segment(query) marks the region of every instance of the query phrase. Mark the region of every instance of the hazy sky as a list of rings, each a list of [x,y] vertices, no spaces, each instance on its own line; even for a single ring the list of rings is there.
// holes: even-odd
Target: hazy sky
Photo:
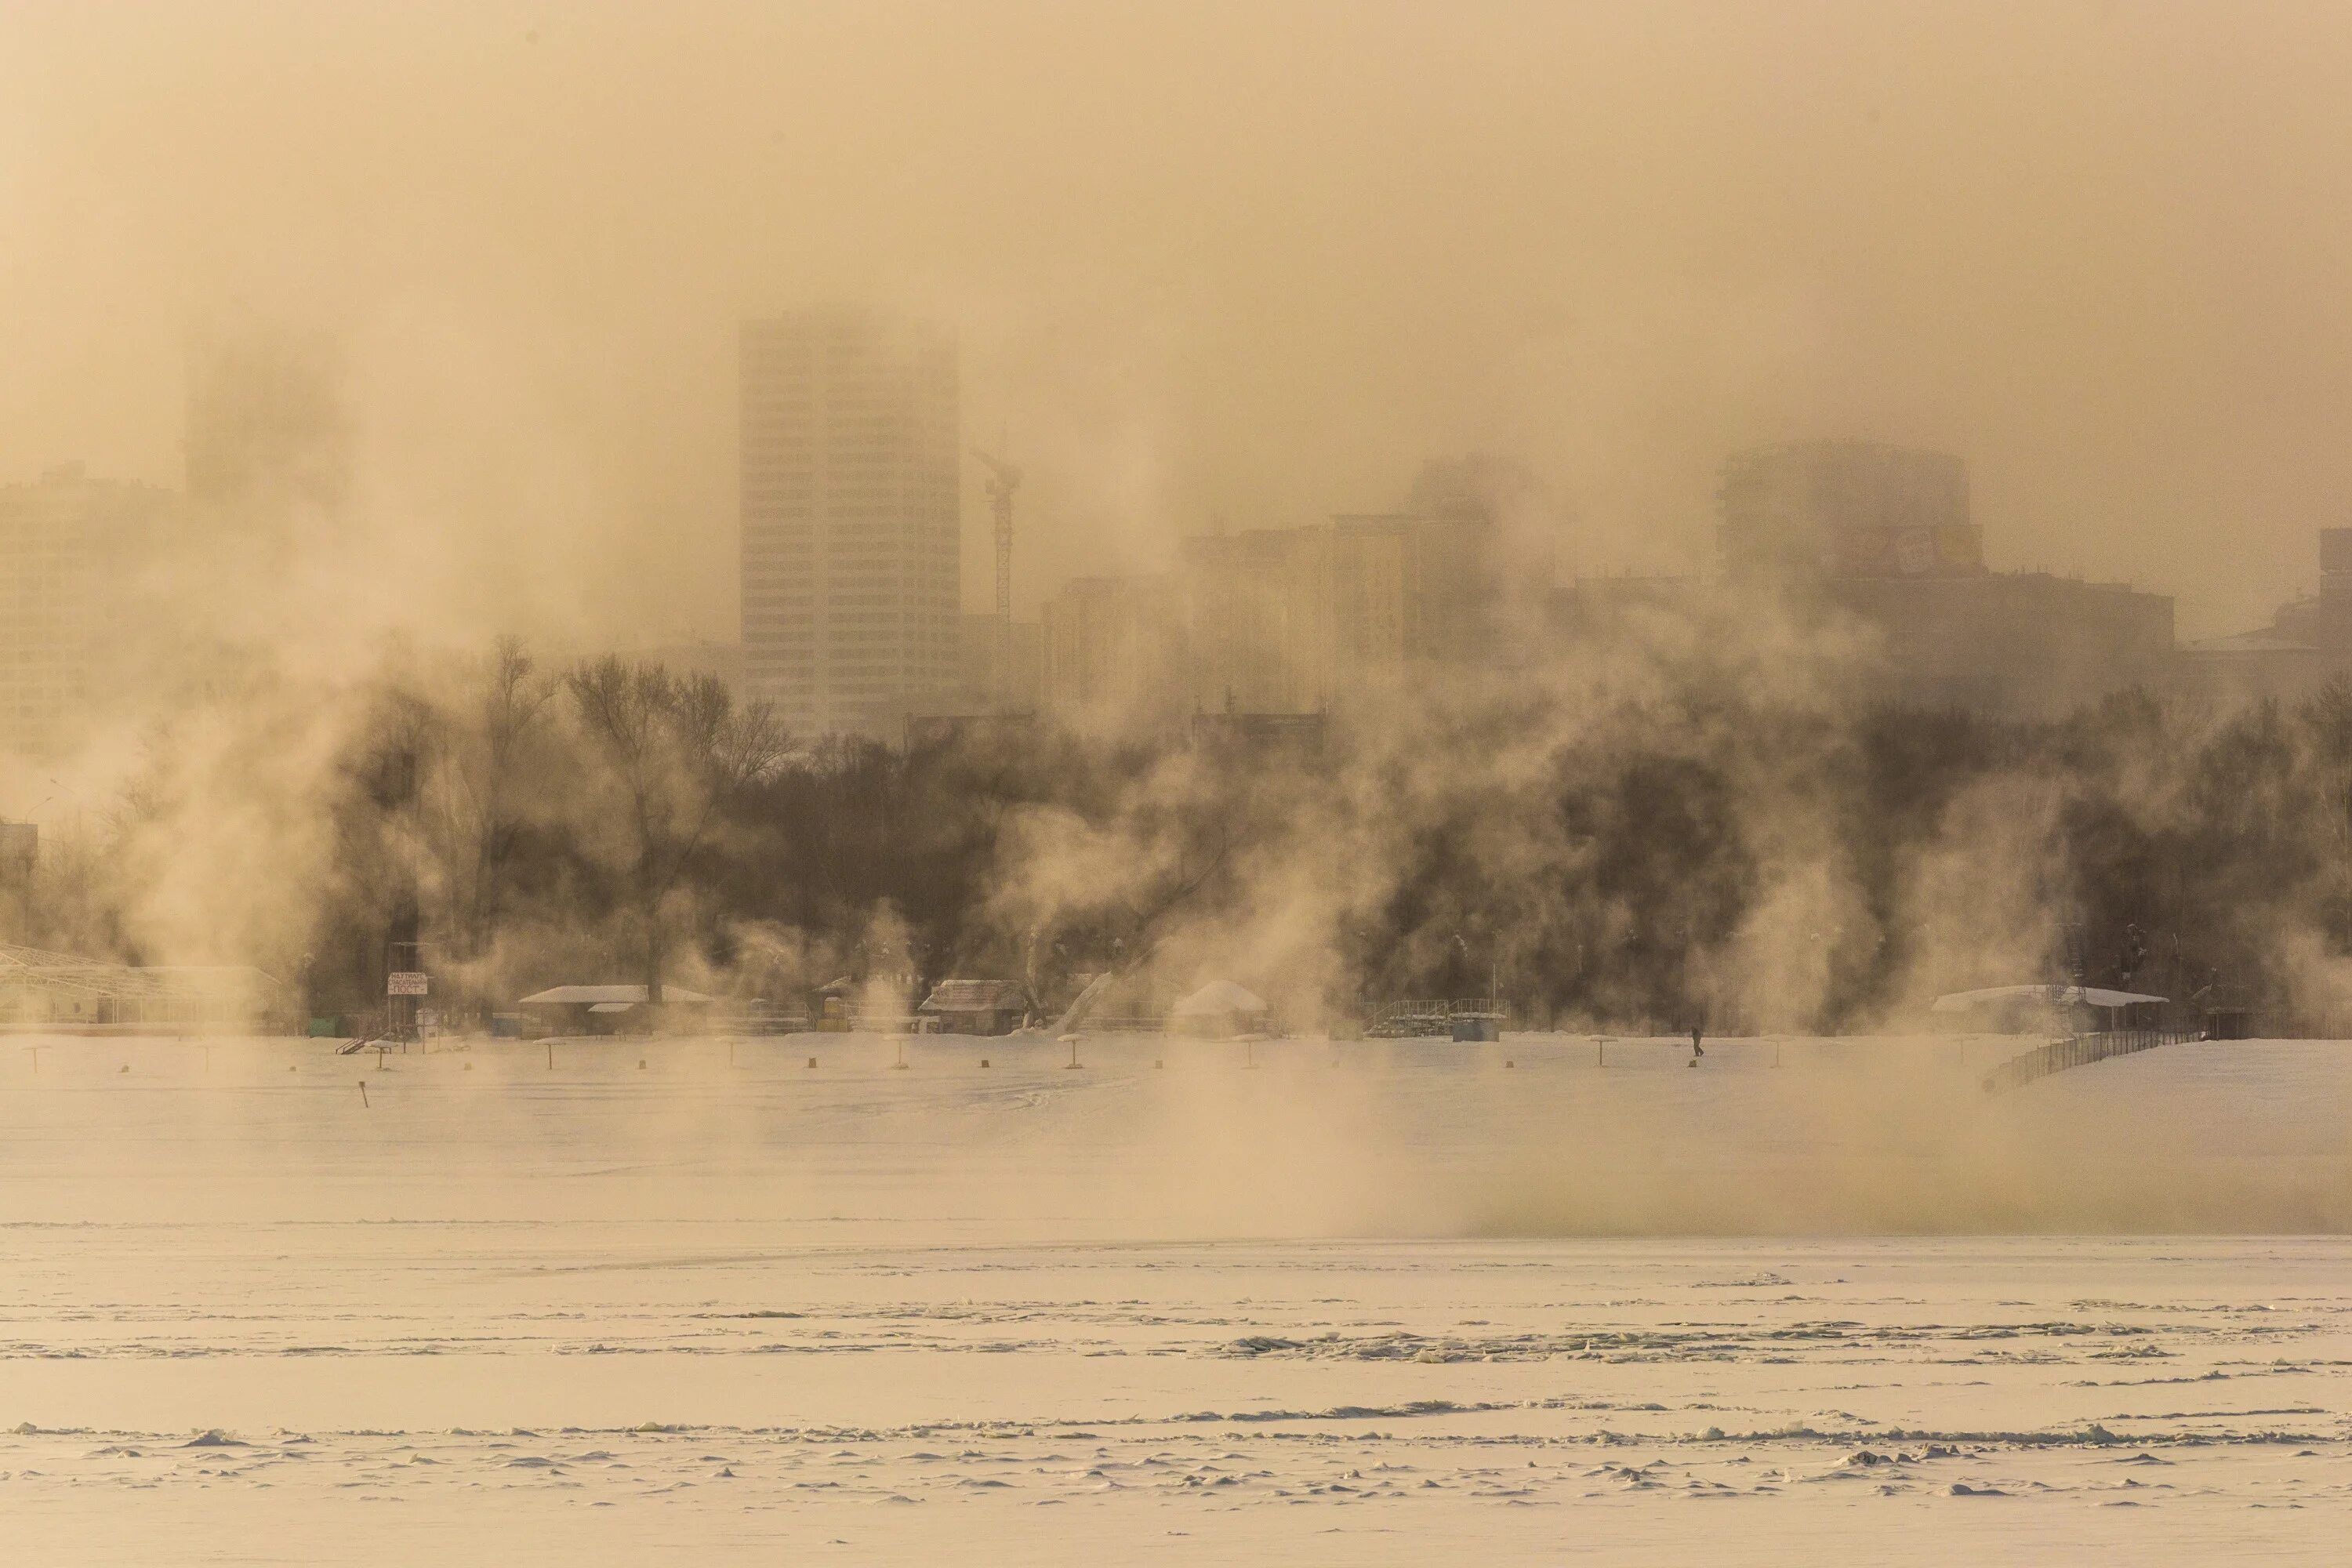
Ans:
[[[613,636],[733,635],[733,323],[816,299],[863,298],[949,319],[962,331],[967,430],[1025,464],[1021,603],[1065,574],[1150,563],[1180,530],[1297,521],[1391,502],[1423,456],[1480,447],[1523,457],[1578,513],[1563,558],[1596,568],[1689,569],[1708,543],[1714,464],[1733,445],[1815,434],[1870,435],[1963,452],[1995,563],[2125,578],[2181,595],[2185,633],[2237,630],[2312,581],[2316,527],[2352,520],[2352,7],[2330,4],[583,4],[0,0],[0,479],[77,457],[107,472],[175,483],[187,334],[236,308],[331,326],[347,340],[366,445],[362,542],[449,626],[611,626]],[[989,597],[977,477],[968,476],[966,601]]]

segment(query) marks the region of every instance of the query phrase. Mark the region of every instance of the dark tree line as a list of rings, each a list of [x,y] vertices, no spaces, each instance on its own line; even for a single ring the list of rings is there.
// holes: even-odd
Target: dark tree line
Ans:
[[[1501,994],[1522,1021],[1856,1028],[1880,1022],[1937,986],[2069,978],[2273,1008],[2334,1006],[2328,974],[2352,946],[2352,686],[2222,713],[2130,692],[2059,721],[2025,721],[1756,690],[1713,669],[1484,697],[1454,692],[1329,730],[1318,749],[1054,732],[901,748],[840,739],[808,745],[712,680],[612,660],[549,671],[511,644],[475,666],[372,684],[312,799],[322,858],[299,888],[300,952],[274,955],[320,1013],[378,1005],[392,950],[414,942],[455,1005],[488,1007],[567,980],[691,984],[794,1007],[827,981],[881,979],[907,994],[951,974],[1014,980],[1042,1017],[1106,969],[1167,992],[1222,973],[1257,988],[1301,1023],[1394,997]],[[74,900],[56,899],[61,939],[140,957],[100,874]],[[163,810],[135,777],[115,814],[120,836]]]

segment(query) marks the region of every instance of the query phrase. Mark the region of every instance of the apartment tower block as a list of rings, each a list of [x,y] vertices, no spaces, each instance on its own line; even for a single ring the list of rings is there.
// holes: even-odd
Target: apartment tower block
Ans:
[[[895,739],[908,713],[936,700],[957,679],[961,601],[959,397],[956,345],[946,329],[854,309],[825,307],[745,324],[740,345],[741,618],[746,695],[772,702],[784,725],[803,736],[842,732]]]

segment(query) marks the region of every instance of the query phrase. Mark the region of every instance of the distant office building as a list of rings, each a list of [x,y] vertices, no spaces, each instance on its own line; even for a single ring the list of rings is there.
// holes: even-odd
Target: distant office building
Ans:
[[[2171,671],[2175,645],[2175,606],[2171,597],[2141,592],[2123,584],[2091,583],[2043,574],[1989,574],[1951,577],[1856,577],[1824,584],[1824,598],[1874,625],[1878,635],[1885,695],[1916,707],[1954,707],[2011,717],[2058,717],[2121,689],[2161,687]]]
[[[910,711],[904,731],[909,748],[950,741],[967,742],[981,736],[1007,737],[1034,733],[1040,706],[1043,652],[1040,623],[1014,621],[1008,630],[994,614],[965,613],[959,617],[959,646],[954,683]]]
[[[1040,623],[1013,620],[1005,637],[998,617],[993,613],[967,613],[961,616],[957,683],[952,695],[956,707],[967,711],[1034,712],[1039,704],[1042,653]]]
[[[1486,664],[1498,654],[1496,613],[1503,595],[1494,515],[1481,510],[1445,506],[1435,511],[1336,516],[1332,521],[1331,631],[1337,687],[1341,696],[1376,685],[1404,668]]]
[[[1493,523],[1474,511],[1409,513],[1348,515],[1307,527],[1191,538],[1182,542],[1182,577],[1192,656],[1191,694],[1194,710],[1296,714],[1346,707],[1433,669],[1488,663],[1497,646]]]
[[[2280,637],[2295,641],[2336,656],[2352,655],[2352,528],[2330,528],[2318,531],[2319,576],[2317,593],[2279,608],[2272,630]]]
[[[1073,579],[1045,605],[1042,619],[1041,700],[1045,710],[1065,717],[1085,713],[1157,727],[1202,713],[1270,717],[1346,711],[1417,679],[1452,668],[1492,667],[1498,661],[1498,606],[1505,595],[1498,561],[1498,521],[1507,507],[1530,512],[1538,500],[1533,481],[1514,464],[1478,457],[1425,465],[1398,511],[1341,515],[1305,526],[1196,535],[1181,541],[1177,568],[1167,575]]]
[[[66,747],[96,703],[109,697],[137,574],[151,559],[173,501],[167,493],[151,488],[90,479],[78,463],[51,469],[36,483],[0,487],[0,750],[38,755]]]
[[[343,391],[341,354],[331,338],[248,319],[201,337],[189,356],[184,447],[185,483],[188,499],[203,508],[240,510],[267,520],[301,510],[332,511],[349,500],[355,464],[355,433]]]
[[[2318,532],[2318,592],[2279,607],[2270,627],[2186,645],[2178,660],[2182,686],[2195,693],[2224,703],[2273,698],[2294,700],[2309,694],[2332,678],[2352,673],[2352,528],[2329,528]]]
[[[1042,701],[1056,714],[1118,712],[1129,720],[1157,723],[1188,713],[1304,714],[1347,710],[1423,674],[1491,662],[1496,645],[1493,523],[1475,511],[1454,510],[1441,516],[1409,513],[1349,515],[1302,527],[1193,536],[1181,541],[1178,569],[1170,576],[1074,579],[1046,605],[1043,622]]]
[[[786,726],[803,734],[854,732],[895,740],[909,712],[935,704],[955,686],[961,634],[959,405],[956,346],[946,330],[851,309],[819,309],[747,324],[741,333],[741,617],[746,695],[772,702]]]
[[[1165,576],[1076,578],[1068,582],[1044,605],[1041,617],[1040,700],[1045,710],[1067,720],[1150,723],[1173,719],[1183,708],[1184,646],[1181,601],[1174,581]]]
[[[2117,584],[2090,583],[2042,574],[1985,574],[1957,577],[1856,577],[1823,583],[1788,607],[1792,643],[1811,642],[1856,697],[1926,708],[1956,708],[1999,718],[2058,717],[2123,689],[2162,687],[2173,665],[2174,601]],[[1718,631],[1741,647],[1755,632],[1756,605],[1736,589],[1694,578],[1585,578],[1564,587],[1552,597],[1551,629],[1572,645],[1599,647],[1655,642],[1665,626],[1670,643]]]
[[[1966,465],[1955,455],[1848,439],[1790,443],[1736,454],[1722,468],[1718,542],[1724,575],[1732,584],[1770,584],[1800,592],[1792,604],[1845,611],[1875,629],[1877,688],[1891,700],[2011,715],[2055,715],[2123,688],[2163,682],[2172,656],[2174,606],[2169,597],[2042,574],[1991,574],[1986,567],[1982,531],[1971,516]]]
[[[2188,694],[2228,706],[2266,700],[2294,700],[2310,695],[2334,675],[2347,671],[2347,658],[2268,628],[2184,644],[2176,658],[2176,686]]]
[[[1985,570],[1980,531],[1971,520],[1965,464],[1957,456],[1848,439],[1790,443],[1736,454],[1722,468],[1718,550],[1726,575],[1735,581],[1948,577],[1981,574]]]
[[[1307,712],[1328,708],[1332,698],[1331,530],[1324,526],[1192,537],[1181,542],[1181,580],[1192,658],[1191,704],[1195,710],[1248,712]]]

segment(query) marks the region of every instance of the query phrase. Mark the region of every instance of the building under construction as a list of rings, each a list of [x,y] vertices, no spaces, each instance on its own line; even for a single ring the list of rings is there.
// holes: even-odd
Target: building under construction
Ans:
[[[0,1030],[58,1034],[261,1033],[283,1019],[290,1001],[282,984],[257,969],[242,966],[132,966],[19,945],[0,943]]]

